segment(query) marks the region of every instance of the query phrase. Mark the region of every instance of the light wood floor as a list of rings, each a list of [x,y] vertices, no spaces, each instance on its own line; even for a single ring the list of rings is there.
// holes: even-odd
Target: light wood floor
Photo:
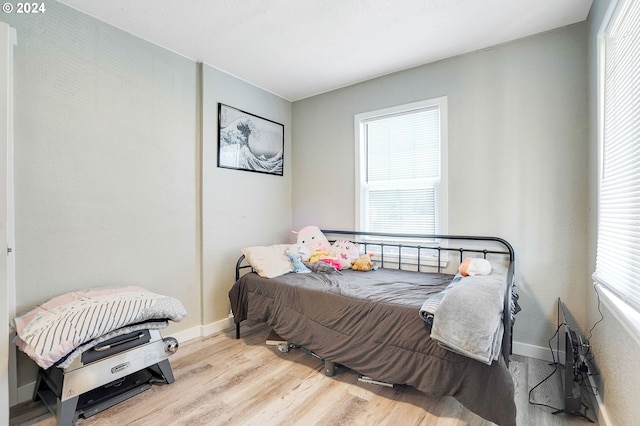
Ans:
[[[243,337],[237,341],[232,330],[186,343],[170,359],[176,381],[172,385],[156,386],[88,419],[78,419],[78,425],[290,425],[461,425],[488,426],[493,424],[468,411],[452,398],[431,399],[411,388],[396,389],[359,382],[356,373],[341,368],[333,379],[323,375],[323,362],[296,349],[283,353],[264,343],[269,330],[264,324],[242,326]],[[584,419],[563,414],[553,415],[550,408],[535,406],[528,403],[528,390],[554,369],[548,363],[513,355],[510,367],[515,383],[519,425],[593,425]],[[56,426],[56,420],[41,403],[26,402],[11,409],[10,425],[27,425]],[[534,400],[554,406],[561,406],[559,376],[555,375],[535,391]]]

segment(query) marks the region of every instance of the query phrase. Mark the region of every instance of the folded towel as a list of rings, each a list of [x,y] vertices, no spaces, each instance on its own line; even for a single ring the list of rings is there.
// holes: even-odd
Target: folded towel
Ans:
[[[437,313],[434,317],[430,336],[448,349],[489,365],[499,357],[504,329],[502,319],[506,281],[506,275],[502,267],[498,271],[494,268],[493,274],[486,276],[471,276],[462,278],[457,284],[449,288],[437,307]]]

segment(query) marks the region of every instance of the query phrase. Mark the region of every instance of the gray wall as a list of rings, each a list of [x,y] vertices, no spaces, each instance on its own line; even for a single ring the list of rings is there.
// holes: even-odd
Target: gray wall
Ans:
[[[53,296],[72,290],[108,285],[141,285],[155,292],[179,297],[190,314],[179,327],[196,326],[200,321],[198,262],[196,255],[196,166],[195,109],[196,67],[194,63],[68,8],[54,1],[46,2],[46,13],[38,15],[5,15],[18,34],[19,45],[15,48],[15,150],[16,284],[17,312],[23,312]],[[31,373],[19,368],[19,385],[32,381]]]
[[[242,247],[289,242],[291,234],[291,103],[267,93],[211,67],[204,68],[203,184],[203,270],[204,274],[203,311],[203,325],[228,317],[230,307],[227,293],[235,278],[235,265]],[[234,170],[217,167],[218,102],[223,103],[284,125],[285,135],[284,170],[282,176]]]
[[[636,424],[640,416],[640,407],[637,402],[637,394],[640,387],[640,371],[637,365],[640,342],[638,338],[638,331],[631,335],[614,315],[610,305],[601,302],[599,312],[596,294],[591,287],[593,283],[588,279],[585,284],[589,289],[588,295],[589,319],[585,326],[589,328],[601,318],[600,310],[604,319],[595,327],[591,341],[596,363],[602,375],[596,377],[599,387],[599,395],[605,406],[605,414],[610,424],[621,425]],[[597,203],[598,177],[597,173],[598,155],[597,122],[597,52],[596,48],[597,34],[611,0],[595,0],[590,13],[588,41],[589,53],[589,142],[588,148],[589,158],[589,201],[590,209],[589,244],[589,271],[595,270],[595,259],[597,235]]]
[[[194,63],[54,2],[48,2],[46,14],[28,16],[8,15],[17,31],[20,43],[15,50],[15,140],[17,309],[22,311],[64,291],[115,283],[144,285],[173,296],[194,292],[198,287],[195,251],[196,180],[195,97],[196,68]],[[185,324],[198,324],[199,318],[198,299],[190,298],[183,302],[191,314]]]
[[[449,121],[449,234],[485,234],[503,237],[514,245],[517,259],[517,278],[523,311],[518,315],[515,331],[516,351],[548,357],[547,342],[556,328],[556,301],[559,296],[568,302],[574,316],[585,322],[588,268],[587,263],[587,74],[586,23],[581,23],[495,47],[411,69],[293,103],[293,176],[293,224],[295,229],[310,224],[336,229],[351,229],[354,225],[354,114],[445,95],[448,99]]]
[[[171,324],[164,334],[180,333],[193,337],[210,330],[202,326],[228,327],[229,306],[227,293],[234,280],[233,266],[244,244],[277,242],[289,237],[291,221],[291,171],[288,163],[282,177],[216,168],[218,100],[285,124],[286,134],[285,163],[290,162],[290,102],[204,65],[203,126],[198,124],[198,64],[53,1],[47,1],[45,15],[3,15],[17,31],[19,43],[15,51],[15,105],[16,257],[17,307],[19,314],[63,292],[103,285],[141,285],[152,291],[181,299],[189,314],[182,323]],[[19,387],[34,381],[34,364],[20,353],[18,373]],[[197,135],[202,131],[202,146]]]

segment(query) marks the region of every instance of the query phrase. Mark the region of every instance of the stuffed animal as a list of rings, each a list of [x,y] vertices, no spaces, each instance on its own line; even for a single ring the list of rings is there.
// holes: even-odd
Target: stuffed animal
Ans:
[[[339,274],[343,274],[335,268],[335,266],[329,264],[321,261],[317,261],[315,262],[303,262],[303,264],[313,272],[320,273],[330,273],[335,272]]]
[[[340,260],[336,258],[330,258],[332,257],[328,258],[323,258],[318,261],[323,262],[333,266],[336,270],[340,271],[340,270],[344,268]]]
[[[462,263],[460,264],[459,271],[462,276],[466,276],[487,275],[491,274],[492,269],[489,261],[485,259],[481,258],[471,258],[469,257],[464,259]]]
[[[302,261],[308,261],[310,257],[311,253],[311,252],[308,247],[303,244],[301,244],[295,243],[297,244],[292,244],[289,248],[289,252],[295,257],[301,260]]]
[[[341,263],[343,268],[351,268],[351,261],[356,259],[360,256],[358,244],[347,240],[336,240],[331,247],[329,251],[330,255],[335,258],[339,259]]]
[[[321,250],[320,249],[313,251],[307,262],[315,262],[325,258],[329,258],[331,257],[327,251]]]
[[[309,249],[310,253],[312,253],[319,249],[323,251],[328,251],[331,246],[328,240],[317,226],[306,226],[296,233],[297,235],[297,243],[305,245]]]
[[[361,256],[357,259],[351,262],[351,269],[358,271],[369,271],[373,269],[376,269],[373,264],[372,260],[373,254],[369,253],[370,254],[365,254]]]
[[[344,269],[340,259],[331,256],[328,252],[317,249],[311,256],[308,261],[311,263],[320,261],[334,266],[338,270]]]
[[[309,273],[312,271],[308,268],[307,268],[299,258],[291,254],[291,253],[288,249],[285,253],[292,263],[292,272],[299,273]]]

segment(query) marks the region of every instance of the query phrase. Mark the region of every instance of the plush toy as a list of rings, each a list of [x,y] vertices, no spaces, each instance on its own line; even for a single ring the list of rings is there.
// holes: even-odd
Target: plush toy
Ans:
[[[329,253],[328,252],[323,250],[318,249],[311,253],[311,254],[308,260],[310,262],[315,262],[325,258],[329,258],[331,257]]]
[[[328,240],[317,226],[306,226],[296,233],[297,235],[297,243],[305,245],[310,251],[312,253],[319,249],[323,251],[328,251],[331,246]]]
[[[351,268],[351,261],[356,259],[360,256],[358,244],[347,240],[336,240],[331,247],[329,251],[332,257],[339,259],[341,263],[343,268]]]
[[[301,260],[302,261],[308,261],[310,257],[311,253],[311,252],[308,247],[303,244],[299,244],[298,243],[291,245],[289,248],[289,252],[295,257]]]
[[[369,271],[373,269],[376,269],[373,264],[372,260],[373,254],[369,253],[370,254],[365,254],[361,256],[357,259],[351,262],[351,269],[358,271]]]
[[[332,256],[327,252],[318,249],[311,255],[308,261],[312,263],[320,261],[334,266],[338,270],[343,269],[343,265],[339,259]]]
[[[292,263],[292,272],[299,273],[309,273],[312,271],[308,268],[307,268],[299,258],[291,254],[291,253],[288,249],[285,253]]]
[[[344,268],[340,260],[336,258],[332,258],[330,257],[328,258],[323,258],[318,261],[323,262],[333,266],[336,270],[340,271],[340,270]]]
[[[314,262],[303,262],[305,266],[309,268],[312,272],[321,273],[331,273],[335,272],[341,275],[341,272],[337,270],[334,266],[324,262],[320,261]]]
[[[485,259],[481,258],[471,258],[469,257],[464,259],[462,263],[460,264],[459,271],[462,276],[466,276],[487,275],[491,274],[492,269],[489,261]]]

